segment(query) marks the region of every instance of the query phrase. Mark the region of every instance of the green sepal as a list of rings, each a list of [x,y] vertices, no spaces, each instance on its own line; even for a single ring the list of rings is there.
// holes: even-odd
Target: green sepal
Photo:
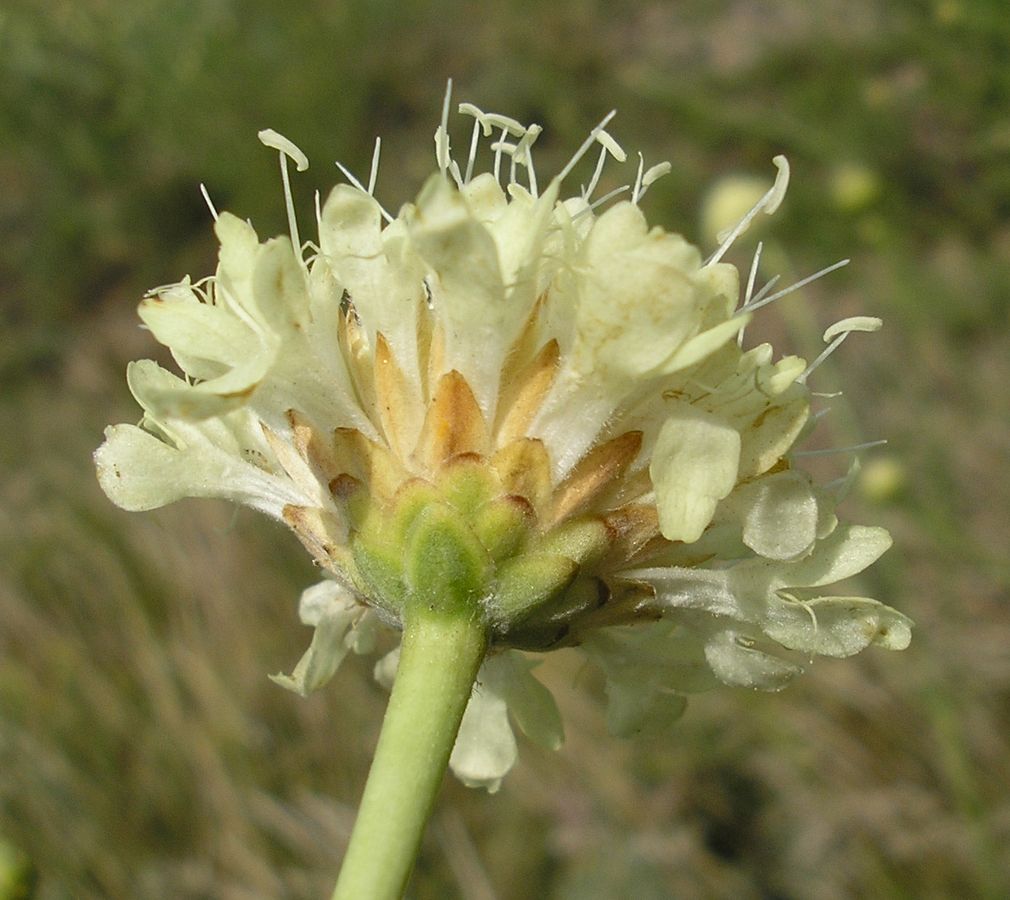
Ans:
[[[499,566],[497,583],[493,600],[494,618],[502,631],[508,631],[515,624],[526,618],[534,611],[567,589],[579,572],[579,566],[568,557],[538,553],[518,557]]]
[[[421,604],[426,610],[451,614],[472,613],[480,608],[480,602],[489,591],[492,567],[488,554],[472,531],[460,521],[458,512],[443,503],[429,503],[414,519],[404,548],[403,573],[410,604]]]
[[[398,613],[404,608],[407,598],[407,591],[402,578],[402,562],[396,546],[375,545],[359,537],[353,541],[352,552],[355,569],[361,583],[357,586],[374,604]]]
[[[548,602],[535,609],[523,625],[536,626],[561,623],[572,620],[580,614],[601,606],[608,594],[607,588],[595,577],[583,576],[574,581],[563,593],[555,596]]]
[[[524,497],[506,496],[495,499],[479,508],[474,515],[472,526],[474,532],[491,557],[496,562],[516,554],[528,534],[536,515]]]
[[[610,531],[602,520],[594,518],[582,518],[568,521],[546,533],[536,546],[537,554],[563,556],[581,565],[594,561],[603,556],[611,547]]]
[[[481,458],[468,455],[463,455],[451,459],[443,465],[436,478],[436,488],[440,500],[455,508],[463,515],[469,517],[480,507],[501,493],[501,484]]]

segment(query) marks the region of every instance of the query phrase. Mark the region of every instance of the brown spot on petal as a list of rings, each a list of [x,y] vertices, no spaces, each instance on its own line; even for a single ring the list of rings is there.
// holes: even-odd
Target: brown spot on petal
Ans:
[[[447,373],[440,378],[427,412],[413,456],[415,460],[429,471],[435,471],[447,460],[460,454],[473,453],[486,456],[488,444],[487,428],[482,413],[470,388],[461,374],[454,370]]]
[[[642,433],[633,430],[595,447],[583,457],[555,492],[553,505],[548,519],[550,523],[558,522],[582,511],[588,507],[619,478],[638,455],[642,441]]]

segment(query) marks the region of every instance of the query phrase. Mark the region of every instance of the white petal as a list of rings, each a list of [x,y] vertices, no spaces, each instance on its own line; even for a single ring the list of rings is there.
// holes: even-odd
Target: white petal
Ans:
[[[680,346],[662,365],[659,370],[662,374],[671,374],[700,362],[739,333],[748,322],[751,315],[747,314],[729,319],[693,337]]]
[[[220,300],[249,313],[256,312],[252,297],[252,278],[260,246],[258,236],[250,224],[227,212],[222,212],[215,222],[214,229],[220,243],[219,260],[215,286]]]
[[[323,254],[336,279],[346,290],[374,348],[377,332],[382,333],[391,346],[400,367],[411,377],[417,370],[417,308],[423,300],[422,271],[412,271],[404,259],[402,249],[405,233],[402,221],[398,219],[383,231],[380,207],[373,197],[347,185],[338,185],[330,194],[323,208],[320,226],[320,243]]]
[[[298,662],[290,676],[281,674],[269,676],[275,683],[304,696],[326,684],[333,676],[349,649],[347,634],[360,610],[357,604],[333,602],[320,614],[309,648]]]
[[[309,626],[317,626],[327,614],[342,614],[349,610],[360,609],[352,594],[346,587],[331,579],[327,579],[304,590],[299,598],[299,617],[302,623]]]
[[[373,676],[378,683],[387,690],[392,690],[398,665],[400,653],[400,647],[398,646],[378,660],[373,669]]]
[[[287,480],[272,475],[206,442],[175,448],[136,426],[119,424],[105,430],[106,440],[95,453],[99,481],[106,494],[118,505],[127,510],[140,511],[160,507],[186,497],[209,497],[222,498],[253,507],[279,519],[286,504],[302,504],[306,501]]]
[[[780,560],[794,559],[808,552],[816,541],[819,512],[817,501],[808,478],[796,471],[785,471],[761,478],[741,489],[739,501],[743,527],[743,540],[746,545],[765,558]]]
[[[487,228],[473,217],[461,195],[442,177],[434,176],[425,186],[418,200],[417,216],[410,229],[411,243],[430,269],[429,281],[437,319],[445,332],[445,371],[456,369],[467,380],[485,414],[492,413],[504,356],[514,338],[517,325],[507,305],[497,247]]]
[[[680,694],[660,691],[645,685],[626,682],[607,681],[606,688],[608,701],[606,713],[607,730],[619,737],[645,736],[660,736],[668,732],[673,724],[680,718],[686,708],[687,700]]]
[[[577,372],[593,376],[603,387],[613,380],[635,379],[660,368],[686,340],[697,332],[702,312],[694,279],[700,268],[700,252],[679,236],[648,229],[643,214],[633,203],[617,203],[597,219],[584,245],[585,263],[581,273],[572,364]],[[623,388],[619,383],[610,389]]]
[[[553,697],[549,690],[530,673],[538,664],[516,651],[507,651],[484,660],[481,677],[484,683],[492,685],[495,691],[504,697],[510,713],[523,733],[535,742],[552,750],[558,749],[563,743],[564,735],[561,717]]]
[[[773,404],[765,409],[743,428],[741,435],[740,467],[738,476],[741,480],[764,473],[783,457],[793,445],[809,418],[809,398],[805,391],[798,388],[795,392],[787,391]]]
[[[309,295],[305,269],[296,257],[289,238],[281,237],[268,241],[260,248],[252,276],[253,297],[260,317],[265,326],[279,338],[303,328],[308,322]]]
[[[719,418],[680,402],[661,429],[656,441],[650,466],[650,474],[655,490],[662,534],[668,539],[689,542],[697,540],[711,520],[718,502],[729,494],[735,485],[740,453],[740,437],[738,432]]]
[[[769,636],[787,648],[815,654],[837,657],[847,657],[859,652],[871,644],[878,644],[888,649],[900,650],[907,647],[911,638],[911,620],[899,612],[872,599],[856,597],[824,597],[802,600],[783,595],[770,607],[769,620],[761,626]]]
[[[703,611],[712,615],[734,618],[743,621],[750,621],[740,604],[745,595],[738,585],[737,572],[747,564],[741,564],[730,569],[718,570],[686,568],[677,567],[634,570],[625,573],[628,577],[648,583],[656,589],[656,604],[659,608],[676,610],[683,609]],[[761,592],[760,588],[751,591],[751,595],[760,596]],[[767,567],[757,570],[765,575],[767,581]]]
[[[865,526],[846,526],[838,528],[824,541],[818,543],[816,550],[809,558],[778,570],[779,574],[773,583],[775,588],[796,586],[815,587],[831,584],[861,572],[878,559],[893,543],[889,534],[884,528]]]
[[[712,688],[715,682],[703,656],[703,641],[694,629],[689,630],[671,619],[664,619],[657,622],[632,626],[619,626],[599,630],[587,636],[583,648],[589,657],[601,667],[609,682],[652,687],[665,693],[674,692],[692,693]]]
[[[768,691],[779,691],[793,678],[802,672],[801,667],[755,647],[753,640],[733,630],[718,631],[705,645],[705,656],[714,673],[723,683],[733,686],[752,688]]]
[[[142,301],[138,310],[141,319],[159,342],[171,349],[176,358],[195,358],[201,361],[212,361],[230,367],[238,366],[261,349],[259,337],[226,307],[201,301],[192,290],[182,290],[177,288],[166,291]],[[211,377],[185,368],[191,374],[201,378]]]
[[[213,379],[192,385],[178,378],[150,377],[151,369],[132,364],[128,370],[128,381],[132,392],[145,409],[157,417],[182,418],[197,421],[223,415],[244,406],[266,376],[276,357],[276,345],[269,346],[258,343],[251,346],[249,354],[239,363]]]
[[[499,788],[504,777],[517,760],[517,746],[510,724],[505,700],[481,680],[479,673],[465,711],[449,763],[454,774],[467,786],[484,788],[494,794]]]

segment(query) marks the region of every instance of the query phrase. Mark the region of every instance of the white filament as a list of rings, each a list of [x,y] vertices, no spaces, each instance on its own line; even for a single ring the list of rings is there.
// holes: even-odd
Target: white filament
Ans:
[[[209,193],[204,183],[200,183],[199,187],[203,198],[215,222],[218,220],[219,216],[217,211],[209,195]]]
[[[790,170],[788,162],[784,156],[778,155],[772,159],[777,171],[774,184],[737,224],[722,242],[714,254],[706,261],[706,265],[713,265],[721,259],[739,236],[745,232],[755,217],[762,211],[769,215],[773,214],[779,207],[785,195],[788,186]]]
[[[307,156],[291,141],[272,129],[265,129],[258,132],[258,138],[266,146],[279,151],[280,167],[291,240],[297,258],[302,261],[301,245],[290,184],[288,168],[288,158],[295,162],[297,171],[306,171],[309,165]]]

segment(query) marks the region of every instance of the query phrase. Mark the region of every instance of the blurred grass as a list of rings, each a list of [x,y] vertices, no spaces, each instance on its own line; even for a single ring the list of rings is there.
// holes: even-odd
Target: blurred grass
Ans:
[[[604,735],[598,683],[573,654],[553,657],[542,667],[564,710],[569,742],[556,756],[523,745],[520,765],[493,799],[448,784],[414,881],[415,897],[685,898],[1000,897],[1010,895],[1010,647],[1008,529],[1010,437],[1010,125],[1010,27],[1001,2],[650,2],[472,3],[314,2],[286,10],[266,1],[8,2],[0,13],[0,471],[0,834],[34,869],[21,886],[37,898],[311,898],[325,896],[337,867],[385,702],[364,660],[351,660],[326,692],[304,702],[278,691],[264,676],[295,661],[307,636],[292,611],[312,572],[290,535],[246,513],[198,501],[139,517],[114,510],[96,488],[89,458],[105,423],[137,418],[121,374],[126,360],[157,352],[135,321],[134,300],[150,285],[210,271],[215,249],[196,184],[206,182],[218,205],[251,217],[264,235],[285,229],[274,161],[254,139],[259,127],[276,127],[306,149],[314,165],[295,185],[303,209],[335,180],[334,157],[363,172],[375,133],[385,140],[378,194],[390,206],[409,198],[431,166],[431,138],[446,77],[455,77],[459,96],[546,125],[538,163],[561,162],[608,108],[620,108],[614,131],[626,147],[675,164],[646,201],[651,219],[695,236],[705,188],[727,173],[767,175],[773,153],[789,154],[796,178],[769,234],[777,268],[800,275],[847,255],[854,264],[762,321],[762,327],[808,355],[831,320],[861,311],[886,318],[882,334],[846,346],[818,386],[844,386],[853,408],[825,420],[825,441],[886,435],[898,479],[865,481],[848,514],[891,527],[897,547],[863,579],[865,590],[915,617],[919,626],[908,652],[823,663],[781,696],[724,692],[698,698],[668,740],[625,744]]]

